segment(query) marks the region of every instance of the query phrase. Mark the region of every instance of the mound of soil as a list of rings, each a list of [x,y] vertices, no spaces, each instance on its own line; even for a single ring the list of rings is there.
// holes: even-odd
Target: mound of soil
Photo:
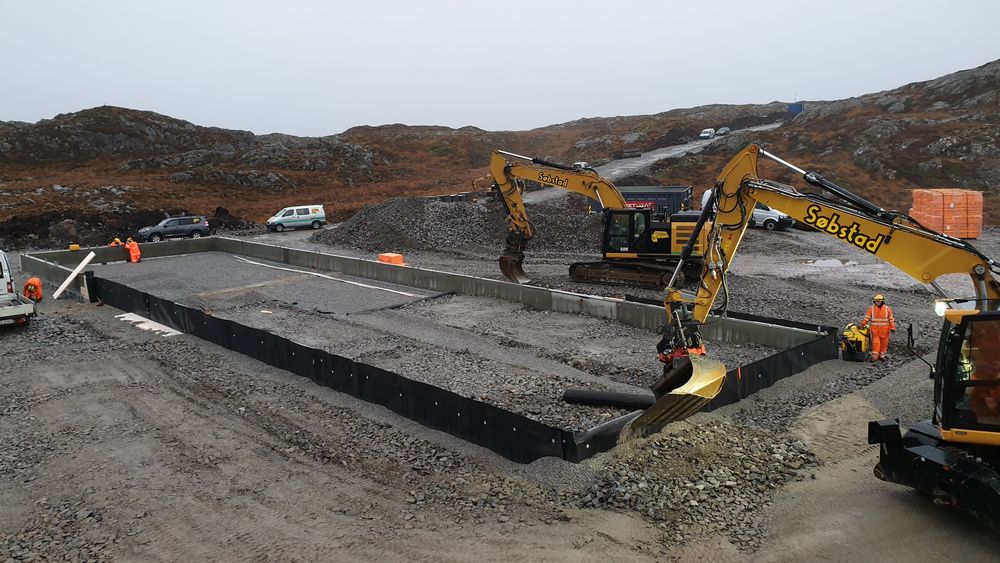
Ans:
[[[503,205],[497,202],[444,202],[430,198],[414,197],[393,199],[381,204],[365,207],[337,228],[316,233],[311,240],[333,246],[348,246],[371,251],[502,248],[509,229]],[[541,202],[527,205],[528,213],[537,234],[528,247],[533,250],[560,252],[599,253],[603,215],[574,210],[565,204]]]

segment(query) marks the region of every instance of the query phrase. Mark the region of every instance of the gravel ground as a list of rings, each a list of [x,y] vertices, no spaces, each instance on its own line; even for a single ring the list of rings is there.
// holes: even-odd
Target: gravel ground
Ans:
[[[757,550],[767,522],[766,510],[781,482],[803,478],[802,468],[816,466],[816,456],[791,432],[802,415],[857,392],[882,411],[897,416],[905,423],[928,418],[932,389],[923,363],[911,361],[896,339],[890,361],[878,365],[826,362],[749,399],[715,414],[724,420],[685,429],[686,444],[671,436],[655,444],[653,451],[666,447],[672,455],[641,455],[637,463],[634,452],[607,455],[594,462],[600,465],[601,481],[579,500],[582,505],[627,508],[637,511],[666,531],[664,541],[683,543],[719,532],[742,552]],[[750,230],[731,269],[728,302],[731,310],[834,326],[859,321],[873,293],[885,293],[901,328],[913,324],[918,354],[935,350],[941,322],[931,309],[932,297],[926,288],[868,254],[820,234],[793,230],[775,233]],[[731,451],[774,451],[779,458],[764,459],[773,464],[761,479],[738,480],[731,495],[716,495],[713,489],[699,491],[698,505],[682,505],[691,483],[705,485],[707,475],[672,463],[676,456],[698,458],[689,451],[716,444],[722,432]],[[593,258],[586,254],[529,252],[525,265],[535,285],[617,297],[627,294],[656,299],[659,293],[635,288],[576,284],[569,281],[564,268],[573,261]],[[497,277],[494,262],[482,250],[469,248],[465,257],[454,266],[471,274]],[[973,244],[989,255],[998,255],[1000,236],[996,228],[986,228],[983,239]],[[763,461],[746,455],[724,456],[723,469],[746,463],[767,468]],[[951,294],[964,295],[968,287],[963,276],[941,280]],[[443,259],[428,253],[414,257],[413,263]],[[749,505],[747,510],[724,510],[712,503],[727,507]],[[671,459],[665,470],[654,462]],[[796,468],[781,465],[788,459]],[[703,510],[707,501],[713,508]]]
[[[631,546],[615,536],[599,536],[604,526],[570,507],[568,490],[592,481],[582,466],[566,472],[564,462],[535,464],[516,468],[479,449],[269,367],[183,335],[165,338],[113,319],[114,309],[61,303],[47,304],[45,314],[26,330],[4,333],[5,359],[12,368],[0,393],[0,551],[3,560],[132,560],[312,558],[334,550],[349,559],[461,560],[500,548],[506,553],[566,550],[566,555],[549,559],[568,560],[582,544],[592,544],[603,557],[633,559],[660,553],[656,541]],[[539,546],[538,526],[549,528],[554,543]],[[42,343],[44,338],[62,343],[57,350]],[[642,523],[626,519],[629,527],[641,531]]]
[[[569,404],[560,399],[566,388],[574,387],[643,393],[663,370],[654,353],[656,334],[596,318],[529,310],[520,304],[463,296],[439,297],[429,292],[336,275],[342,279],[413,293],[408,296],[333,281],[299,272],[290,272],[247,263],[220,253],[201,254],[145,261],[139,265],[123,263],[100,267],[98,274],[155,295],[162,296],[250,326],[264,328],[288,338],[493,404],[553,426],[583,431],[629,411]],[[745,345],[736,347],[716,346],[721,360],[731,365],[742,365],[776,352],[769,347]]]
[[[740,403],[669,427],[660,434],[574,466],[551,458],[518,467],[468,444],[187,336],[162,338],[113,319],[116,310],[56,302],[27,330],[0,333],[7,371],[0,401],[0,559],[317,559],[335,552],[351,560],[711,560],[715,561],[832,559],[933,560],[958,552],[964,560],[996,559],[996,537],[912,494],[870,477],[877,451],[864,443],[864,425],[876,417],[899,416],[904,424],[930,416],[931,392],[925,364],[906,358],[895,336],[886,365],[825,361]],[[567,330],[542,313],[501,307],[466,298],[383,298],[371,307],[355,298],[324,314],[308,301],[325,290],[291,291],[287,279],[270,272],[252,290],[201,296],[198,303],[226,314],[290,322],[300,336],[358,348],[369,357],[438,371],[461,359],[471,373],[500,362],[516,373],[541,372],[578,380],[625,386],[638,379],[644,341],[614,327],[582,322]],[[940,324],[927,291],[880,262],[817,233],[751,231],[733,265],[730,306],[736,310],[839,326],[859,319],[874,292],[885,293],[902,327],[912,322],[922,354],[935,349]],[[405,255],[412,265],[498,278],[494,249],[483,245],[438,251],[410,250]],[[545,284],[569,289],[564,276],[573,252],[543,250],[530,255],[526,268]],[[368,258],[373,250],[301,240],[313,233],[262,234],[256,239]],[[604,345],[638,350],[627,363],[609,362]],[[997,256],[1000,233],[989,228],[977,247]],[[603,294],[648,293],[606,286],[586,286]],[[161,282],[180,286],[201,283],[187,276]],[[435,330],[405,330],[417,318]],[[325,327],[306,335],[299,320]],[[444,354],[425,360],[429,343]],[[715,345],[713,354],[739,354]]]

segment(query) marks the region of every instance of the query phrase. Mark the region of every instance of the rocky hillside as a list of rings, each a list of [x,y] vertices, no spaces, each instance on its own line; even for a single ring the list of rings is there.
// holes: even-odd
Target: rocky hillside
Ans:
[[[333,219],[346,219],[362,207],[394,197],[468,191],[472,180],[485,174],[490,152],[497,147],[566,162],[583,158],[602,163],[623,150],[661,146],[693,138],[705,122],[755,123],[781,118],[781,103],[764,106],[717,106],[673,111],[651,116],[590,119],[523,132],[490,132],[471,127],[453,129],[444,127],[392,125],[354,128],[337,135],[312,139],[280,134],[264,135],[206,127],[150,112],[106,106],[58,116],[35,124],[0,121],[0,245],[7,247],[60,244],[67,242],[98,243],[113,233],[125,235],[169,212],[211,213],[220,205],[237,217],[262,222],[272,211],[297,201],[323,202]]]
[[[73,237],[79,242],[98,242],[112,232],[126,234],[166,212],[210,213],[221,205],[237,217],[260,222],[279,207],[306,200],[324,203],[333,218],[347,218],[364,206],[398,196],[426,195],[468,190],[471,180],[484,174],[491,149],[498,148],[567,163],[581,159],[600,165],[628,151],[646,151],[692,140],[703,127],[742,127],[784,121],[780,128],[753,136],[739,133],[719,140],[698,155],[658,162],[649,174],[665,183],[691,183],[704,190],[732,154],[752,139],[766,143],[774,152],[816,170],[890,207],[905,208],[910,204],[909,190],[916,187],[963,187],[987,192],[987,222],[1000,222],[996,201],[1000,188],[997,137],[1000,103],[1000,62],[875,94],[831,102],[806,102],[806,111],[793,117],[782,103],[730,106],[714,105],[674,110],[654,115],[583,119],[527,131],[486,131],[475,128],[393,125],[356,127],[334,136],[307,138],[279,134],[263,135],[202,126],[150,112],[106,106],[58,116],[36,123],[0,122],[0,246],[60,244]],[[52,228],[68,219],[76,224],[70,230]]]
[[[771,151],[786,159],[828,175],[832,179],[886,206],[907,210],[911,202],[910,189],[932,187],[956,187],[984,191],[986,220],[993,224],[1000,222],[1000,104],[1000,60],[979,67],[951,74],[931,81],[914,83],[892,90],[839,101],[806,104],[806,110],[776,130],[749,134],[737,133],[712,145],[700,155],[686,159],[661,161],[654,169],[655,177],[706,187],[732,154],[751,141],[766,143]],[[776,179],[792,179],[782,170],[768,168],[776,173]]]

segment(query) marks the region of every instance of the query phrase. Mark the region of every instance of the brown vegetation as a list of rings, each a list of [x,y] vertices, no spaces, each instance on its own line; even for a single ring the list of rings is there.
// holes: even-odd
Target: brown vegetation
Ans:
[[[601,165],[626,151],[645,151],[690,140],[705,126],[741,128],[788,118],[781,128],[760,134],[733,133],[700,154],[656,163],[650,174],[665,184],[693,184],[699,193],[709,186],[730,156],[749,141],[763,142],[774,152],[854,190],[887,207],[908,209],[913,188],[956,187],[985,191],[985,222],[999,223],[1000,168],[997,143],[1000,61],[924,83],[906,85],[896,90],[833,102],[806,102],[807,110],[791,119],[782,103],[741,106],[705,106],[642,116],[584,119],[527,131],[486,131],[475,128],[394,125],[354,128],[330,137],[304,138],[280,134],[256,136],[248,132],[203,127],[154,113],[111,107],[95,108],[31,124],[0,122],[0,236],[8,246],[29,235],[43,240],[54,218],[87,218],[97,230],[138,228],[149,214],[188,212],[208,214],[221,205],[240,218],[261,222],[277,209],[296,202],[321,202],[333,220],[345,219],[364,206],[400,196],[440,194],[471,190],[472,181],[486,173],[490,153],[495,147],[563,163],[582,160]],[[785,171],[769,170],[775,180],[793,181]]]

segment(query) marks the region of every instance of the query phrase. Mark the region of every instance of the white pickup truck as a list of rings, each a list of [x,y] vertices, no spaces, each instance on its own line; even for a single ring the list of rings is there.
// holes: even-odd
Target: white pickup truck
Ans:
[[[35,304],[18,293],[14,284],[13,273],[6,255],[3,251],[0,251],[0,327],[7,325],[27,325],[35,314]]]

